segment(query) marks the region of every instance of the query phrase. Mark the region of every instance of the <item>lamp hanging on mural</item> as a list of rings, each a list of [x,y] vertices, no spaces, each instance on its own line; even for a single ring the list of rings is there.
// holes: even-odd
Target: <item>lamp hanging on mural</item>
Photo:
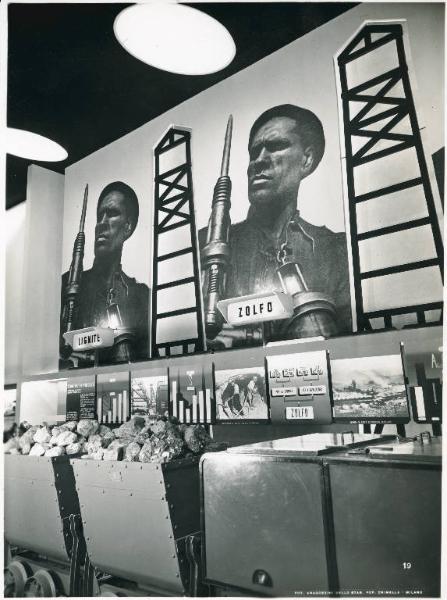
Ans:
[[[58,162],[66,159],[68,155],[67,151],[57,143],[43,136],[29,131],[11,128],[6,128],[6,152],[12,155],[27,159],[46,162]]]
[[[228,30],[215,19],[200,11],[191,7],[174,3],[150,3],[131,6],[119,13],[114,23],[114,33],[119,42],[132,56],[154,67],[174,73],[189,75],[202,75],[217,72],[229,65],[234,58],[236,49],[233,39]]]

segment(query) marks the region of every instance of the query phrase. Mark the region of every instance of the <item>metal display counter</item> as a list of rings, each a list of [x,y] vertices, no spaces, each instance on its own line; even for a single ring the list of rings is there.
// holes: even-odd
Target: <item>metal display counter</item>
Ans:
[[[201,459],[205,580],[215,586],[217,595],[245,595],[284,596],[337,594],[341,596],[350,595],[440,597],[441,515],[441,441],[428,435],[416,441],[400,441],[393,436],[364,436],[352,434],[316,434],[237,447],[214,455],[206,454]]]
[[[375,591],[375,595],[407,596],[411,594],[423,597],[440,597],[441,515],[441,439],[429,439],[424,441],[384,444],[371,448],[368,454],[344,453],[325,458],[331,494],[334,529],[334,544],[339,590]]]
[[[271,596],[294,596],[298,592],[327,592],[336,588],[337,580],[333,558],[333,527],[323,459],[326,455],[387,440],[393,440],[395,436],[348,434],[317,434],[283,439],[232,448],[226,452],[204,455],[201,460],[201,482],[202,486],[205,580],[219,588],[230,588],[235,596],[240,592]]]
[[[199,578],[199,561],[195,559],[200,529],[199,480],[198,458],[185,458],[162,465],[151,463],[98,461],[73,458],[72,463],[79,498],[87,551],[92,564],[107,575],[98,580],[103,593],[107,590],[115,595],[122,590],[125,595],[145,595],[149,593],[160,595],[182,595],[186,593],[195,594]]]

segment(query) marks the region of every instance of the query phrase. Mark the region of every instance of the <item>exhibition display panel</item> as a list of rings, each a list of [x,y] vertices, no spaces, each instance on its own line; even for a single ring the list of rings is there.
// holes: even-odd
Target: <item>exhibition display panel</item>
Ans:
[[[122,9],[132,16],[135,7],[107,3],[41,7],[43,17],[61,26],[67,17],[109,16],[95,28],[95,44],[76,47],[66,56],[81,55],[79,79],[93,82],[88,66],[104,57],[126,67],[117,93],[107,85],[108,61],[99,90],[121,100],[118,130],[104,117],[107,145],[90,147],[55,173],[32,164],[28,173],[20,295],[7,290],[8,328],[7,349],[18,363],[5,369],[9,393],[16,391],[12,425],[4,432],[5,597],[192,596],[241,597],[441,597],[443,314],[443,169],[436,158],[443,154],[443,4],[394,3],[327,4],[210,2],[202,6],[235,35],[236,59],[219,74],[203,75],[203,87],[193,87],[194,78],[141,64],[120,45],[106,46]],[[26,24],[31,5],[8,6],[9,41]],[[186,22],[165,31],[170,53],[186,51],[177,38]],[[17,50],[10,41],[8,67],[12,86]],[[251,60],[259,49],[278,33],[281,43]],[[151,108],[145,119],[129,119],[137,105]],[[57,37],[41,36],[53,53]],[[202,41],[202,30],[189,36],[189,44]],[[185,15],[202,10],[184,5]],[[57,76],[47,86],[56,91]]]

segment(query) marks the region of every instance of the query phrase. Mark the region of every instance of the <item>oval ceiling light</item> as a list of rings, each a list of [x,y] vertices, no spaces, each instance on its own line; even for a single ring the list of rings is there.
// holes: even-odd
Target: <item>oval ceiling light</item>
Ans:
[[[233,38],[225,27],[213,18],[197,9],[174,3],[152,3],[131,6],[119,13],[114,22],[114,33],[120,44],[134,57],[154,67],[174,73],[188,75],[202,75],[216,72],[228,66],[234,58],[236,50]]]
[[[11,128],[7,128],[6,133],[6,153],[27,159],[45,162],[56,162],[64,160],[68,157],[67,151],[57,143],[43,136],[28,131]]]

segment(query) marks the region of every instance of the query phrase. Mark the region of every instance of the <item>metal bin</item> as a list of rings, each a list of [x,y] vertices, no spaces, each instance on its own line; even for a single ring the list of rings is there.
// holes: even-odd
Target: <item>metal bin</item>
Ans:
[[[339,587],[342,596],[344,590],[379,595],[433,597],[440,597],[441,513],[441,439],[431,441],[396,443],[376,446],[365,455],[344,453],[325,458],[330,483],[334,528],[335,552]]]
[[[317,434],[294,437],[232,448],[225,452],[204,455],[201,460],[201,483],[202,487],[205,581],[218,587],[229,588],[237,595],[241,591],[270,596],[293,596],[300,593],[320,591],[325,594],[334,587],[335,576],[330,558],[331,551],[330,520],[322,460],[325,455],[345,449],[359,446],[392,437],[350,434]]]

